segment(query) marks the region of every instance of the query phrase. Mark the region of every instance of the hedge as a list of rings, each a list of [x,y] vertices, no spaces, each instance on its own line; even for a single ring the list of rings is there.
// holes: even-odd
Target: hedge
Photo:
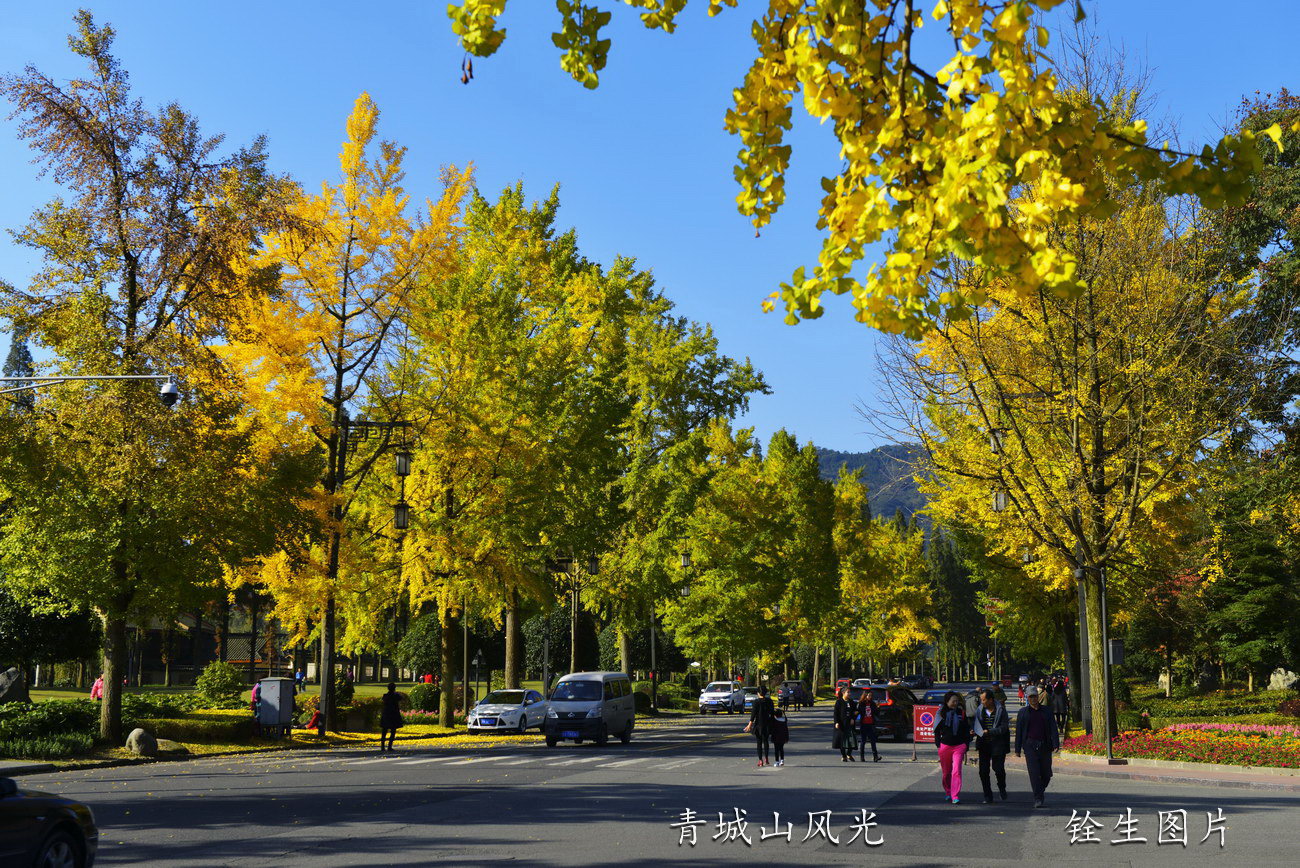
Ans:
[[[0,756],[18,759],[63,759],[87,753],[94,748],[94,739],[91,735],[83,733],[61,733],[35,737],[16,737],[0,739]]]
[[[254,730],[254,720],[251,714],[245,716],[196,714],[183,718],[164,718],[142,719],[137,722],[139,726],[157,737],[180,742],[197,743],[222,743],[245,742],[252,738]]]

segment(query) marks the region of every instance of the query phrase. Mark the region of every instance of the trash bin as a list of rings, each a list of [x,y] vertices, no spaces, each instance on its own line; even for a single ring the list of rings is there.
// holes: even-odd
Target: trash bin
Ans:
[[[264,734],[273,736],[290,734],[294,721],[294,681],[290,678],[275,677],[260,680],[260,700],[257,711],[257,719]]]

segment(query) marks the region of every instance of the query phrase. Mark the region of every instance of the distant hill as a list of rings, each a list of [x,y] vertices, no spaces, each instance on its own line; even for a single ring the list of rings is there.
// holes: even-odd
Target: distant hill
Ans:
[[[909,445],[887,444],[867,452],[843,452],[817,447],[822,478],[832,480],[837,479],[841,465],[845,465],[851,470],[862,470],[861,479],[867,484],[872,515],[891,517],[901,508],[909,518],[926,504],[912,477],[911,467],[919,455],[918,447]]]

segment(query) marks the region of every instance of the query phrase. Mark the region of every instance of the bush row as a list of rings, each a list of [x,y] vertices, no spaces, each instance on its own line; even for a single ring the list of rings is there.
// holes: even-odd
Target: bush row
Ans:
[[[0,756],[21,759],[64,759],[87,753],[93,748],[94,740],[91,735],[83,733],[58,733],[53,735],[0,738]]]

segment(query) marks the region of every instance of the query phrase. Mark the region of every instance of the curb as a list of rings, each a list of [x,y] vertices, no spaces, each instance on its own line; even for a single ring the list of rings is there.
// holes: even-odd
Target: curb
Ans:
[[[1161,783],[1185,784],[1236,789],[1267,790],[1293,793],[1300,792],[1300,782],[1291,783],[1282,781],[1252,780],[1241,778],[1234,779],[1201,777],[1164,773],[1154,770],[1148,772],[1138,771],[1114,771],[1095,769],[1060,764],[1053,766],[1053,775],[1057,774],[1095,778],[1116,779]]]
[[[1264,767],[1182,761],[1159,760],[1146,758],[1125,758],[1127,766],[1163,769],[1260,774],[1288,777],[1300,777],[1300,768]],[[1117,767],[1108,765],[1105,758],[1093,755],[1061,751],[1059,756],[1072,762],[1084,762],[1103,765],[1112,769]]]
[[[200,754],[189,753],[90,761],[57,766],[52,763],[29,763],[12,766],[0,766],[0,776],[11,777],[52,772],[66,772],[170,762],[181,762],[207,758],[272,753],[284,753],[313,750],[344,750],[367,745],[315,745],[303,744],[283,746],[269,746],[239,751],[223,751]],[[409,741],[446,738],[463,734],[458,732],[432,735],[399,737],[395,740]]]

